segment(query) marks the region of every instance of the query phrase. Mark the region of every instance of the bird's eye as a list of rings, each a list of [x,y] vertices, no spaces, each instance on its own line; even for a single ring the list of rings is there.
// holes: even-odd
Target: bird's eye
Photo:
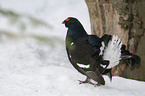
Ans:
[[[68,18],[64,21],[69,21],[71,19]]]

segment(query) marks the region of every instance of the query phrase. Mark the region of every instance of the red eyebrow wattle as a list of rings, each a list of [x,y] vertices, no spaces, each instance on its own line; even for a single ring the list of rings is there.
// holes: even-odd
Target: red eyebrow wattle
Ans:
[[[71,19],[68,18],[64,21],[69,21]]]

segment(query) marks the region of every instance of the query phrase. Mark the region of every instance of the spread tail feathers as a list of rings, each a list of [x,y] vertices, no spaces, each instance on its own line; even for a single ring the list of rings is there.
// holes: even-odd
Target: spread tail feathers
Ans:
[[[129,64],[129,65],[134,66],[136,64],[140,64],[141,60],[142,59],[138,56],[136,55],[123,55],[122,54],[121,59],[125,59]]]
[[[129,65],[133,66],[137,64],[140,64],[141,60],[142,59],[138,56],[131,53],[127,50],[126,49],[125,51],[126,47],[125,45],[122,45],[121,52],[121,59],[127,60],[125,61],[129,63]]]
[[[107,46],[104,51],[103,59],[106,60],[110,61],[110,63],[108,67],[106,68],[111,68],[117,65],[119,62],[121,58],[120,59],[121,53],[121,49],[122,43],[120,39],[118,39],[118,37],[114,35],[113,36],[111,40],[110,40]]]

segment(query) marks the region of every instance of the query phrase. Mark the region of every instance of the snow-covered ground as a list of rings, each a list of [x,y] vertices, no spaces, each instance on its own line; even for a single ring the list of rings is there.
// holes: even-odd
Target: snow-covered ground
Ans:
[[[111,83],[106,75],[104,77],[106,81],[106,85],[104,86],[95,87],[89,84],[81,84],[80,86],[78,80],[84,80],[86,76],[84,76],[79,73],[72,67],[67,58],[64,45],[64,40],[66,32],[66,28],[60,23],[69,16],[77,17],[82,23],[88,32],[90,32],[90,26],[88,12],[87,7],[84,0],[28,0],[1,0],[0,4],[0,8],[14,11],[18,13],[33,16],[37,18],[45,21],[52,26],[52,28],[48,28],[41,26],[37,28],[31,27],[28,21],[25,21],[27,25],[27,29],[21,33],[24,35],[19,35],[21,30],[15,25],[11,25],[7,19],[7,18],[0,15],[0,30],[6,30],[14,33],[19,36],[16,36],[9,38],[0,34],[1,39],[0,46],[0,96],[145,96],[145,83],[143,82],[121,78],[122,77],[113,77],[113,81]]]

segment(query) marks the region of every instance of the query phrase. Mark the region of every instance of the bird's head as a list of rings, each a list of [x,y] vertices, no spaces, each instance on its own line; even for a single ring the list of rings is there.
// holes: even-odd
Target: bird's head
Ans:
[[[66,25],[65,26],[68,28],[67,35],[67,36],[72,38],[73,39],[77,39],[81,37],[87,36],[88,35],[84,29],[82,25],[78,20],[78,19],[71,17],[69,17],[62,22],[62,23]]]
[[[77,19],[72,17],[69,17],[63,21],[62,24],[66,24],[64,25],[69,28],[71,26],[75,26],[80,25],[80,23]]]

